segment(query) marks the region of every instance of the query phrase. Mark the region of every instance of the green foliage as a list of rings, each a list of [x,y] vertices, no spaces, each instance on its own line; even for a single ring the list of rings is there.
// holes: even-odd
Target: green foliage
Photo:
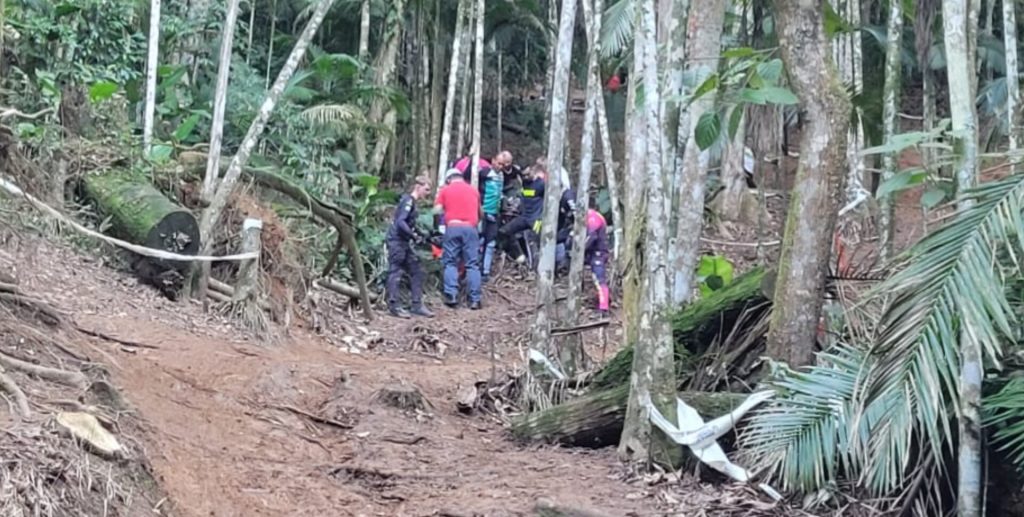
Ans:
[[[698,121],[694,131],[694,135],[697,146],[703,151],[711,147],[719,137],[721,132],[721,119],[718,113],[713,111],[704,113]]]
[[[985,397],[983,401],[985,424],[989,429],[994,430],[993,441],[999,451],[1007,452],[1010,460],[1020,471],[1024,472],[1024,378],[1014,377],[1005,382],[997,393]]]
[[[999,365],[1004,346],[1019,336],[1019,307],[1008,298],[1007,280],[1023,276],[1018,258],[1024,246],[1024,175],[1016,175],[961,193],[962,207],[955,217],[900,257],[895,274],[872,290],[857,310],[868,317],[860,329],[850,329],[853,342],[821,355],[819,365],[807,371],[781,371],[772,382],[782,392],[772,406],[757,412],[741,438],[755,468],[762,468],[785,487],[810,492],[834,486],[841,478],[854,481],[875,496],[906,495],[910,476],[921,468],[925,489],[914,493],[933,509],[937,506],[934,488],[940,483],[939,471],[942,459],[952,452],[955,437],[950,427],[958,413],[960,346],[980,346],[986,365]],[[1003,430],[998,439],[1015,452],[1021,438],[1014,384],[1001,396],[988,397],[988,424]]]
[[[726,257],[717,255],[712,256],[706,255],[701,257],[697,271],[697,279],[702,296],[705,297],[713,292],[721,289],[731,283],[733,279],[733,265]]]

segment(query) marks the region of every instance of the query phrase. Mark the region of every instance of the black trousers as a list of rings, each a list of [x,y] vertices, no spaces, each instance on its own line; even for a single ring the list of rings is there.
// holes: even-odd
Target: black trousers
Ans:
[[[516,258],[523,255],[524,253],[518,241],[515,237],[520,232],[527,231],[527,235],[528,244],[532,244],[536,238],[532,228],[534,221],[528,219],[522,215],[519,215],[501,227],[498,232],[499,238],[503,239],[505,243],[505,250],[511,257]]]
[[[387,300],[389,307],[400,307],[399,288],[400,282],[403,274],[408,274],[410,278],[411,300],[412,307],[416,307],[422,305],[422,286],[424,275],[420,262],[409,241],[395,238],[387,240],[388,260],[388,273],[386,282]]]

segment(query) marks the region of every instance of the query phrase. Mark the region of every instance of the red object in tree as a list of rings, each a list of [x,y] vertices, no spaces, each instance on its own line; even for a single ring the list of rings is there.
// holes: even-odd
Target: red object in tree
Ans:
[[[621,86],[621,81],[618,74],[613,74],[606,84],[607,89],[613,93],[617,92],[617,91]]]

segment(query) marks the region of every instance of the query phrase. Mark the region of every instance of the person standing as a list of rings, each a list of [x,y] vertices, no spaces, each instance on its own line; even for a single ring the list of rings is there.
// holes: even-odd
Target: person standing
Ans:
[[[460,259],[464,263],[468,285],[470,309],[475,310],[480,309],[482,299],[479,260],[480,245],[478,227],[480,216],[480,196],[478,191],[465,181],[461,172],[455,168],[447,170],[445,176],[446,186],[439,191],[435,204],[435,213],[443,216],[443,248],[442,261],[444,268],[443,280],[444,286],[444,304],[453,308],[458,306],[458,266]]]
[[[513,157],[509,151],[502,151],[492,161],[492,167],[485,176],[482,191],[482,203],[483,219],[481,232],[483,253],[482,276],[482,282],[487,283],[489,279],[495,251],[498,233],[500,225],[499,221],[503,196],[505,173],[512,168]]]
[[[393,221],[388,230],[386,237],[388,257],[388,274],[386,283],[387,301],[390,314],[400,318],[409,318],[411,314],[423,317],[433,317],[433,313],[422,305],[422,293],[423,271],[412,244],[422,243],[425,239],[416,227],[417,215],[416,202],[429,194],[431,187],[430,179],[421,175],[416,178],[410,192],[401,197],[394,213]],[[410,279],[411,303],[411,311],[407,311],[402,307],[399,297],[399,285],[403,274],[408,274]]]

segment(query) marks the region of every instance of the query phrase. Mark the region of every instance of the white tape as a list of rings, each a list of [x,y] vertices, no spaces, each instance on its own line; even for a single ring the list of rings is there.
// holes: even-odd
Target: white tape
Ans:
[[[144,256],[169,260],[196,262],[235,261],[254,259],[258,257],[258,252],[251,252],[240,254],[224,256],[213,256],[183,255],[138,245],[108,236],[87,228],[74,221],[58,211],[21,190],[18,186],[4,177],[0,177],[0,186],[10,194],[22,197],[37,209],[49,215],[66,223],[79,232],[93,237]]]

